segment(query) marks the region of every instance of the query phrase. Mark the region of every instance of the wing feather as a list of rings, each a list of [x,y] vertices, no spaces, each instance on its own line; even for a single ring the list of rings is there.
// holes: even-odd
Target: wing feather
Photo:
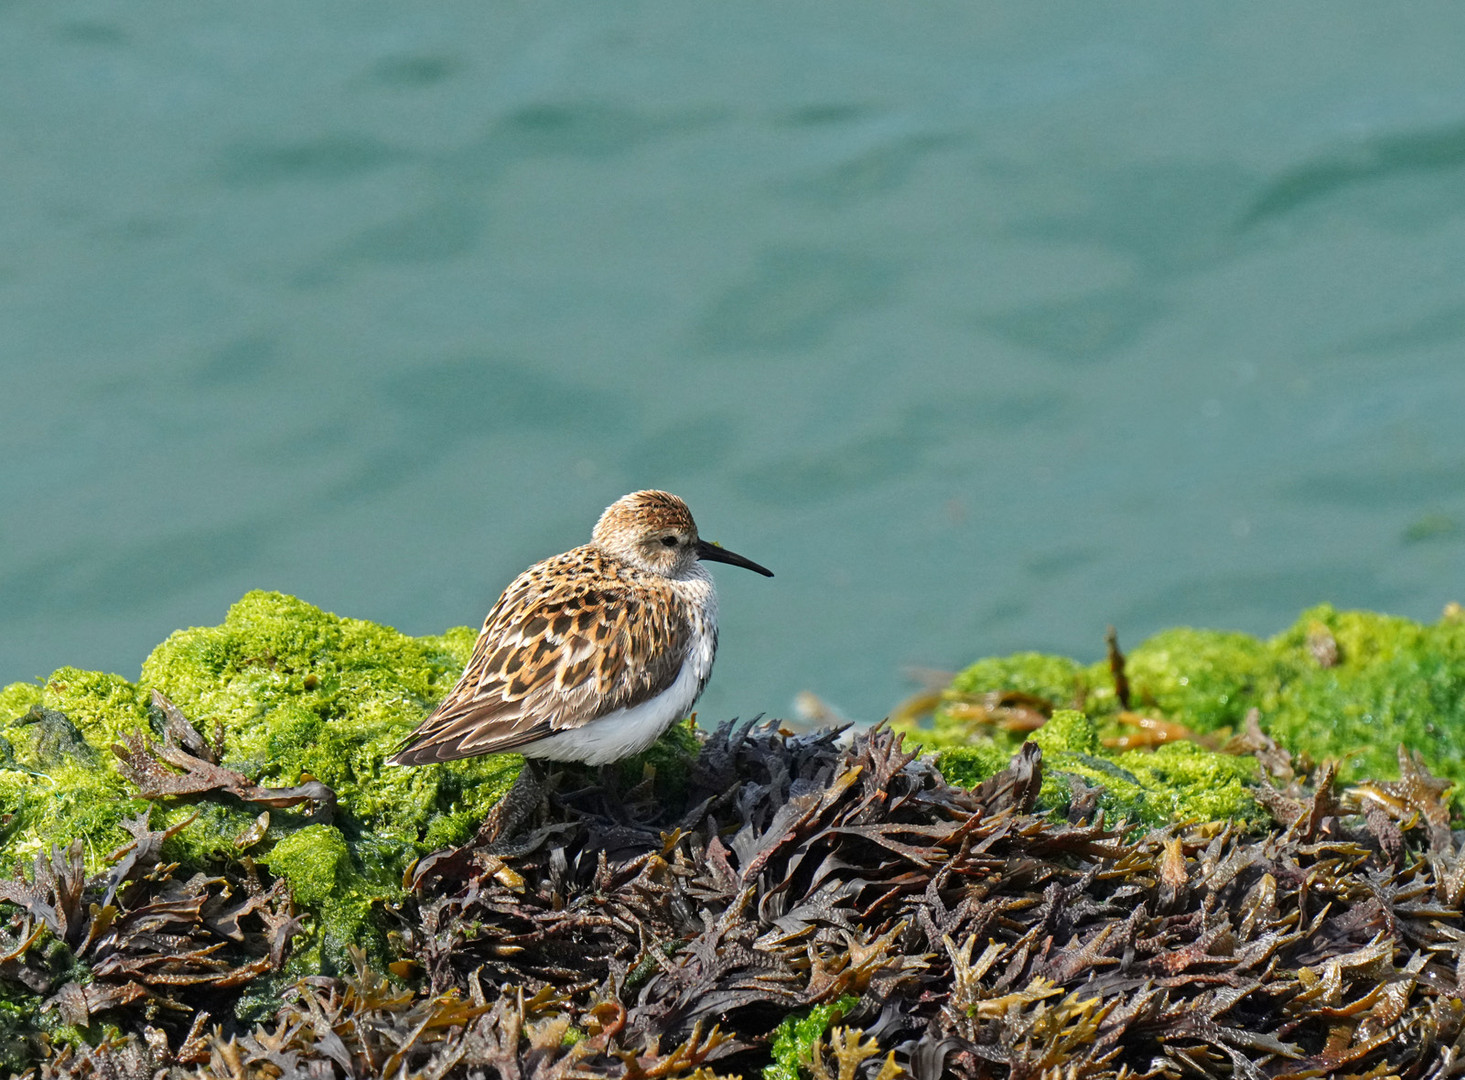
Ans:
[[[667,689],[679,675],[692,641],[692,627],[674,603],[656,602],[661,594],[636,571],[587,546],[531,567],[512,583],[489,612],[462,677],[439,706],[415,730],[391,760],[397,764],[421,764],[514,749],[560,731],[579,727],[610,712],[640,704]]]

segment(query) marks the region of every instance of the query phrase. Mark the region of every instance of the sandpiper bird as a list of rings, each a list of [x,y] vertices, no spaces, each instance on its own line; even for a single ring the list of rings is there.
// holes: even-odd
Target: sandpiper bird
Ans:
[[[597,522],[590,543],[531,566],[510,584],[488,614],[469,661],[457,684],[390,760],[394,764],[415,765],[510,750],[532,757],[603,765],[647,748],[675,721],[686,716],[709,679],[717,644],[717,602],[713,579],[700,561],[721,561],[773,577],[771,570],[701,539],[684,501],[664,491],[648,490],[626,495],[607,508]]]

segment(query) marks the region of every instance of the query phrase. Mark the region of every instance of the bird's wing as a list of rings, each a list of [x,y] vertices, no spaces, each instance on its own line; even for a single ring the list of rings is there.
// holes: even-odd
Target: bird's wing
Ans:
[[[513,582],[488,614],[462,678],[439,706],[416,729],[392,760],[398,764],[421,764],[513,749],[560,731],[578,727],[610,712],[640,704],[667,689],[679,675],[692,639],[691,626],[672,604],[660,604],[624,580],[607,584],[598,551],[579,549],[531,568]]]

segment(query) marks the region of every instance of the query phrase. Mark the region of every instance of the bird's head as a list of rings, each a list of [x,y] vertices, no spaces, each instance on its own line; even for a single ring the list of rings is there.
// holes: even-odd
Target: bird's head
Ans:
[[[688,507],[679,497],[663,491],[647,490],[628,494],[609,506],[601,516],[592,533],[592,545],[639,568],[670,578],[683,578],[698,560],[719,561],[744,567],[769,577],[773,574],[762,566],[699,538],[697,527]]]

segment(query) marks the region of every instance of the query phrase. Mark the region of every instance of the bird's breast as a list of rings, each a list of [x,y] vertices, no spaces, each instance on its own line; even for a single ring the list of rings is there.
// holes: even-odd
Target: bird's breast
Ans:
[[[718,608],[715,588],[710,574],[701,565],[695,565],[685,578],[673,580],[671,584],[683,607],[690,625],[691,639],[686,661],[696,678],[699,688],[705,684],[710,674],[717,646],[718,628]]]

